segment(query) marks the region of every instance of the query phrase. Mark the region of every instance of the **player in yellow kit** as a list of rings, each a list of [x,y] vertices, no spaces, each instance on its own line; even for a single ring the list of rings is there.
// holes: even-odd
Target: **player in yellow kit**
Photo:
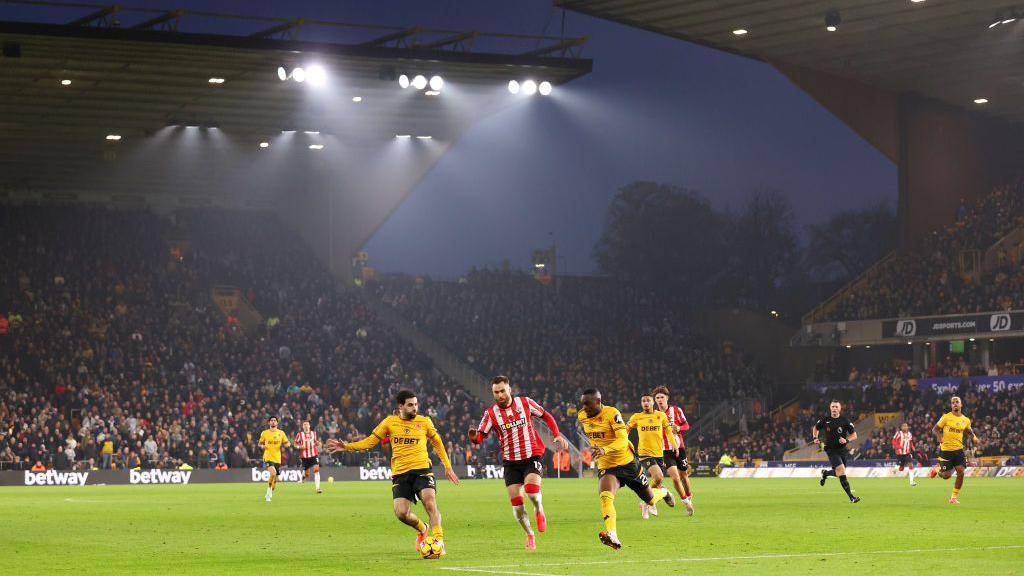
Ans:
[[[980,443],[972,428],[970,419],[962,414],[962,400],[955,395],[951,400],[951,411],[942,415],[933,429],[940,441],[940,449],[939,464],[930,471],[930,477],[940,476],[944,479],[949,479],[955,469],[956,475],[955,485],[949,501],[950,504],[959,504],[958,496],[963,484],[965,471],[967,462],[964,450],[964,435],[968,433],[975,447]]]
[[[667,416],[664,412],[655,410],[655,402],[652,394],[644,394],[641,398],[642,412],[633,414],[627,423],[628,430],[637,429],[639,459],[641,469],[648,474],[652,488],[658,488],[662,486],[665,475],[665,463],[663,457],[664,451],[662,442],[664,437],[669,439],[672,448],[678,455],[679,445],[676,436],[673,432]],[[657,508],[641,501],[640,506],[642,519],[648,519],[649,515],[658,516]],[[664,499],[669,506],[674,506],[674,500],[669,492]]]
[[[371,435],[357,442],[349,442],[333,439],[328,440],[327,449],[331,452],[369,450],[386,438],[390,441],[392,453],[392,483],[393,509],[396,517],[402,522],[417,530],[416,550],[420,548],[429,531],[432,536],[443,542],[442,518],[436,503],[436,484],[427,447],[429,441],[443,464],[447,479],[458,486],[459,480],[453,469],[443,443],[430,418],[418,415],[418,401],[413,391],[401,390],[396,397],[397,414],[386,417],[374,429]],[[430,524],[425,524],[411,510],[418,497],[427,511]]]
[[[270,502],[277,483],[277,479],[281,469],[281,448],[289,446],[289,441],[285,433],[278,428],[278,420],[276,416],[271,416],[268,420],[268,428],[261,432],[257,445],[264,450],[263,459],[265,467],[269,470],[270,474],[265,500]]]
[[[647,476],[640,467],[633,448],[628,439],[628,430],[620,412],[613,407],[603,405],[600,392],[595,389],[586,389],[581,396],[582,408],[578,414],[579,423],[597,458],[601,509],[606,530],[599,533],[600,542],[616,550],[622,547],[616,532],[616,511],[614,505],[615,494],[622,485],[629,487],[647,504],[653,506],[669,492],[664,488],[651,489]]]

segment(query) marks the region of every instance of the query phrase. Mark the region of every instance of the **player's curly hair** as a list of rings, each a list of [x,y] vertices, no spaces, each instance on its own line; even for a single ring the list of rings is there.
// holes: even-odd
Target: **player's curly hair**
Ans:
[[[663,394],[667,396],[665,397],[670,397],[669,389],[666,386],[662,385],[653,389],[650,396],[655,396],[659,394]]]

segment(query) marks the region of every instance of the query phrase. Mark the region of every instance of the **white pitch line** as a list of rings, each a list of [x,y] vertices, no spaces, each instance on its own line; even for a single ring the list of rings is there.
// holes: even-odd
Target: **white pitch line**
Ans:
[[[967,547],[891,550],[801,553],[706,557],[660,559],[617,560],[574,562],[562,562],[519,564],[487,565],[468,567],[440,567],[441,570],[498,574],[509,574],[527,576],[555,576],[548,574],[541,574],[499,569],[520,568],[531,569],[535,567],[554,566],[575,566],[632,563],[695,562],[745,560],[784,559],[815,557],[828,557],[858,555],[881,555],[965,551],[971,550],[980,551],[1024,549],[1024,545],[1005,545],[1003,546]]]

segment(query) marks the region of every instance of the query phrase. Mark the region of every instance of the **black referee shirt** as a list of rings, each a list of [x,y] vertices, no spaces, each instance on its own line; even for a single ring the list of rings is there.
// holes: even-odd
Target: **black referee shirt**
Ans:
[[[852,423],[846,416],[841,415],[835,419],[829,416],[820,419],[816,422],[815,427],[819,432],[819,438],[824,434],[825,450],[836,450],[845,449],[846,445],[838,443],[840,438],[844,438],[856,431]]]

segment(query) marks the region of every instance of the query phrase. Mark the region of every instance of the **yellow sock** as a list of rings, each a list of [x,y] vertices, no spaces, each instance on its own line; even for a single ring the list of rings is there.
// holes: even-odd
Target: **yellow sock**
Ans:
[[[653,488],[651,489],[653,496],[652,500],[647,504],[654,506],[668,494],[668,490],[665,488]]]
[[[958,497],[960,490],[959,488],[954,488],[952,491],[952,495],[954,498]]]
[[[611,532],[616,532],[616,511],[614,504],[615,495],[611,492],[607,491],[602,491],[600,494],[600,498],[601,510],[605,525],[606,531]]]
[[[432,536],[438,539],[443,539],[443,528],[440,526],[433,526],[431,529]]]
[[[423,533],[426,527],[425,523],[421,520],[418,520],[417,523],[416,529],[419,533]]]

